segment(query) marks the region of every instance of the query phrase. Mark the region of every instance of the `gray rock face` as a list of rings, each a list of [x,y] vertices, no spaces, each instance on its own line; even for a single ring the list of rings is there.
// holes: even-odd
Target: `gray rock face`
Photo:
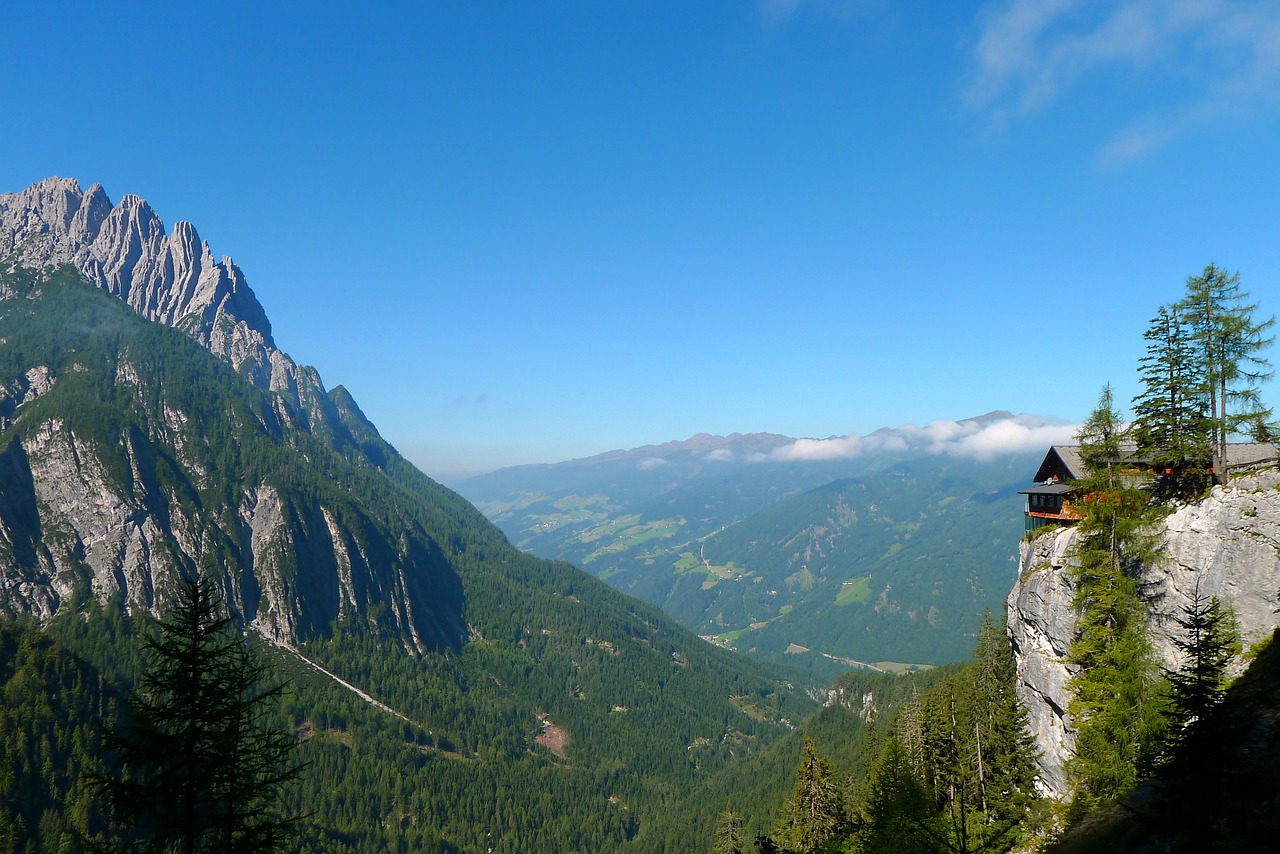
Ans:
[[[184,448],[201,444],[184,413],[165,406],[146,431],[122,433],[120,448],[106,448],[80,435],[70,422],[57,417],[44,420],[0,448],[0,614],[29,613],[43,622],[68,607],[81,608],[90,596],[102,602],[119,595],[129,608],[160,614],[172,599],[179,576],[192,574],[211,557],[227,570],[220,575],[225,600],[263,636],[278,644],[292,645],[325,632],[332,621],[380,611],[408,649],[417,652],[458,642],[465,630],[447,594],[458,580],[424,532],[365,518],[353,528],[348,521],[360,516],[360,507],[335,492],[322,499],[286,492],[260,480],[243,483],[235,507],[202,506],[190,490],[200,481],[225,479]],[[149,463],[159,455],[182,462],[192,483],[160,480]],[[135,369],[124,363],[117,369],[117,383],[139,383]]]
[[[1245,649],[1271,635],[1280,623],[1280,471],[1272,469],[1232,479],[1230,485],[1215,487],[1208,499],[1178,509],[1164,520],[1163,561],[1143,569],[1143,584],[1152,594],[1149,625],[1152,644],[1164,667],[1175,668],[1180,662],[1174,639],[1179,629],[1175,619],[1191,601],[1198,586],[1202,597],[1216,596],[1236,612]],[[1067,710],[1071,669],[1065,659],[1076,621],[1070,577],[1075,528],[1060,529],[1022,545],[1020,578],[1008,597],[1008,625],[1018,667],[1018,693],[1028,710],[1032,732],[1040,749],[1040,782],[1046,793],[1061,800],[1068,792],[1063,768],[1074,751],[1075,733]]]
[[[11,425],[11,419],[19,407],[41,396],[53,387],[55,378],[51,369],[42,365],[30,369],[23,376],[18,377],[7,383],[0,383],[0,431]]]
[[[314,368],[296,365],[272,340],[270,324],[241,271],[227,257],[218,262],[192,226],[179,222],[170,235],[145,201],[129,195],[113,206],[97,184],[84,193],[73,180],[50,178],[16,194],[0,195],[0,259],[16,260],[28,267],[71,264],[90,282],[127,303],[142,317],[182,330],[267,394],[264,408],[228,413],[233,429],[247,425],[279,442],[280,460],[305,443],[334,455],[329,464],[300,453],[304,465],[344,464],[342,485],[326,470],[312,471],[305,487],[260,464],[251,477],[228,455],[212,451],[189,400],[168,390],[142,362],[120,355],[104,380],[127,390],[139,425],[106,443],[75,407],[42,409],[28,405],[90,367],[75,361],[20,364],[11,376],[0,376],[0,497],[0,613],[29,613],[41,619],[119,594],[129,607],[160,613],[171,598],[180,575],[191,575],[211,559],[218,563],[227,603],[272,642],[291,644],[326,633],[333,621],[357,617],[393,632],[412,651],[457,646],[465,636],[461,581],[443,549],[422,524],[413,491],[399,495],[385,468],[394,455],[342,388],[331,399]],[[46,342],[22,341],[25,327],[16,326],[14,353],[36,352]],[[16,299],[16,290],[0,283],[0,300]],[[76,353],[74,333],[61,352]],[[361,503],[377,494],[376,511]]]
[[[0,258],[12,256],[27,266],[73,264],[90,282],[119,297],[145,318],[183,329],[208,349],[227,360],[257,386],[279,393],[310,422],[333,417],[320,377],[313,368],[300,367],[275,346],[268,317],[239,269],[228,256],[218,261],[190,223],[178,222],[168,235],[163,222],[143,199],[127,194],[114,206],[98,183],[83,192],[76,180],[50,177],[18,193],[0,194]]]

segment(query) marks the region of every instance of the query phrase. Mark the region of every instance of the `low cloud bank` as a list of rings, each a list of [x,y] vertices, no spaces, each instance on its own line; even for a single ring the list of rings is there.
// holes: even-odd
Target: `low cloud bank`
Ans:
[[[856,434],[826,439],[801,439],[772,451],[768,458],[790,461],[816,461],[852,458],[879,452],[912,452],[988,459],[998,455],[1044,449],[1053,444],[1072,444],[1080,426],[1031,415],[1018,415],[993,420],[935,421],[923,426],[907,425],[863,435]]]

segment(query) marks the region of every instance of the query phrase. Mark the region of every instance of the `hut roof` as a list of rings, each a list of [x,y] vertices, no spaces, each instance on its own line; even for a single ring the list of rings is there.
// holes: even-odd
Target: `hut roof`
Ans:
[[[1061,473],[1067,476],[1061,480],[1079,480],[1088,476],[1089,470],[1081,455],[1079,445],[1054,445],[1049,449],[1033,480],[1041,483],[1051,480],[1054,475]],[[1280,462],[1276,446],[1270,443],[1230,443],[1227,447],[1227,472],[1249,469]],[[1121,447],[1125,462],[1137,465],[1148,465],[1150,461],[1139,457],[1135,443],[1123,443]]]

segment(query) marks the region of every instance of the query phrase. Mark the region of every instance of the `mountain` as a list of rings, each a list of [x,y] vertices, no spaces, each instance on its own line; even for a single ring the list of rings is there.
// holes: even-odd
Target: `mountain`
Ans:
[[[438,851],[686,850],[689,830],[664,807],[677,793],[692,793],[784,735],[815,705],[778,672],[706,643],[661,614],[568,565],[523,554],[464,499],[419,473],[385,442],[342,387],[325,392],[314,370],[297,366],[275,347],[259,303],[229,259],[217,264],[187,225],[168,234],[146,204],[129,196],[114,208],[96,186],[83,195],[74,183],[52,178],[20,194],[0,196],[1,248],[10,253],[0,266],[0,615],[37,621],[105,679],[127,688],[138,676],[137,635],[172,597],[177,576],[202,570],[218,578],[222,595],[272,661],[273,675],[292,679],[283,722],[299,733],[308,770],[286,797],[310,813],[310,850],[388,850],[402,845]]]
[[[806,442],[772,434],[705,436],[551,465],[507,468],[456,485],[518,545],[537,555],[574,562],[617,588],[655,604],[698,633],[770,661],[804,664],[825,679],[861,663],[882,668],[938,664],[967,656],[982,610],[999,608],[1014,578],[1022,503],[1016,493],[1025,486],[1043,450],[974,455],[903,431],[882,430],[863,438],[863,453],[805,457],[794,452]],[[954,423],[954,434],[970,436],[1013,422],[1016,416],[998,412]]]
[[[0,608],[47,619],[62,609],[117,595],[150,611],[161,606],[177,578],[211,562],[225,569],[226,599],[265,637],[290,645],[324,632],[334,620],[364,616],[377,604],[406,645],[417,650],[460,646],[467,633],[458,567],[443,552],[500,547],[501,539],[462,501],[398,466],[375,470],[364,455],[339,453],[358,442],[349,433],[344,443],[329,442],[275,394],[260,392],[188,336],[140,318],[124,304],[79,284],[69,271],[48,276],[20,268],[7,274],[0,309],[0,375],[6,378],[0,403],[0,543],[4,543]],[[415,502],[407,493],[415,487],[423,491]]]
[[[0,255],[32,268],[66,264],[74,266],[89,282],[119,298],[145,318],[182,329],[259,388],[274,392],[310,426],[336,426],[341,419],[314,368],[298,365],[275,345],[268,317],[241,271],[228,255],[218,260],[190,223],[176,222],[171,233],[145,199],[126,194],[114,205],[98,183],[83,192],[75,179],[49,177],[18,193],[0,194]]]

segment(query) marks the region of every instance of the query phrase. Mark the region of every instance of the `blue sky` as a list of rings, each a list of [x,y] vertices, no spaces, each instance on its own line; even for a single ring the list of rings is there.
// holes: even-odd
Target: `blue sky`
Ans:
[[[53,173],[146,198],[166,221],[191,220],[216,253],[235,257],[272,319],[278,344],[333,385],[345,384],[388,438],[430,474],[447,479],[500,465],[556,460],[705,433],[766,431],[818,438],[1007,410],[1073,421],[1087,414],[1105,381],[1130,399],[1147,320],[1209,261],[1238,271],[1268,315],[1280,308],[1280,6],[1274,3],[1156,0],[924,3],[823,0],[709,2],[313,4],[27,4],[6,12],[0,67],[0,191],[15,191]]]

